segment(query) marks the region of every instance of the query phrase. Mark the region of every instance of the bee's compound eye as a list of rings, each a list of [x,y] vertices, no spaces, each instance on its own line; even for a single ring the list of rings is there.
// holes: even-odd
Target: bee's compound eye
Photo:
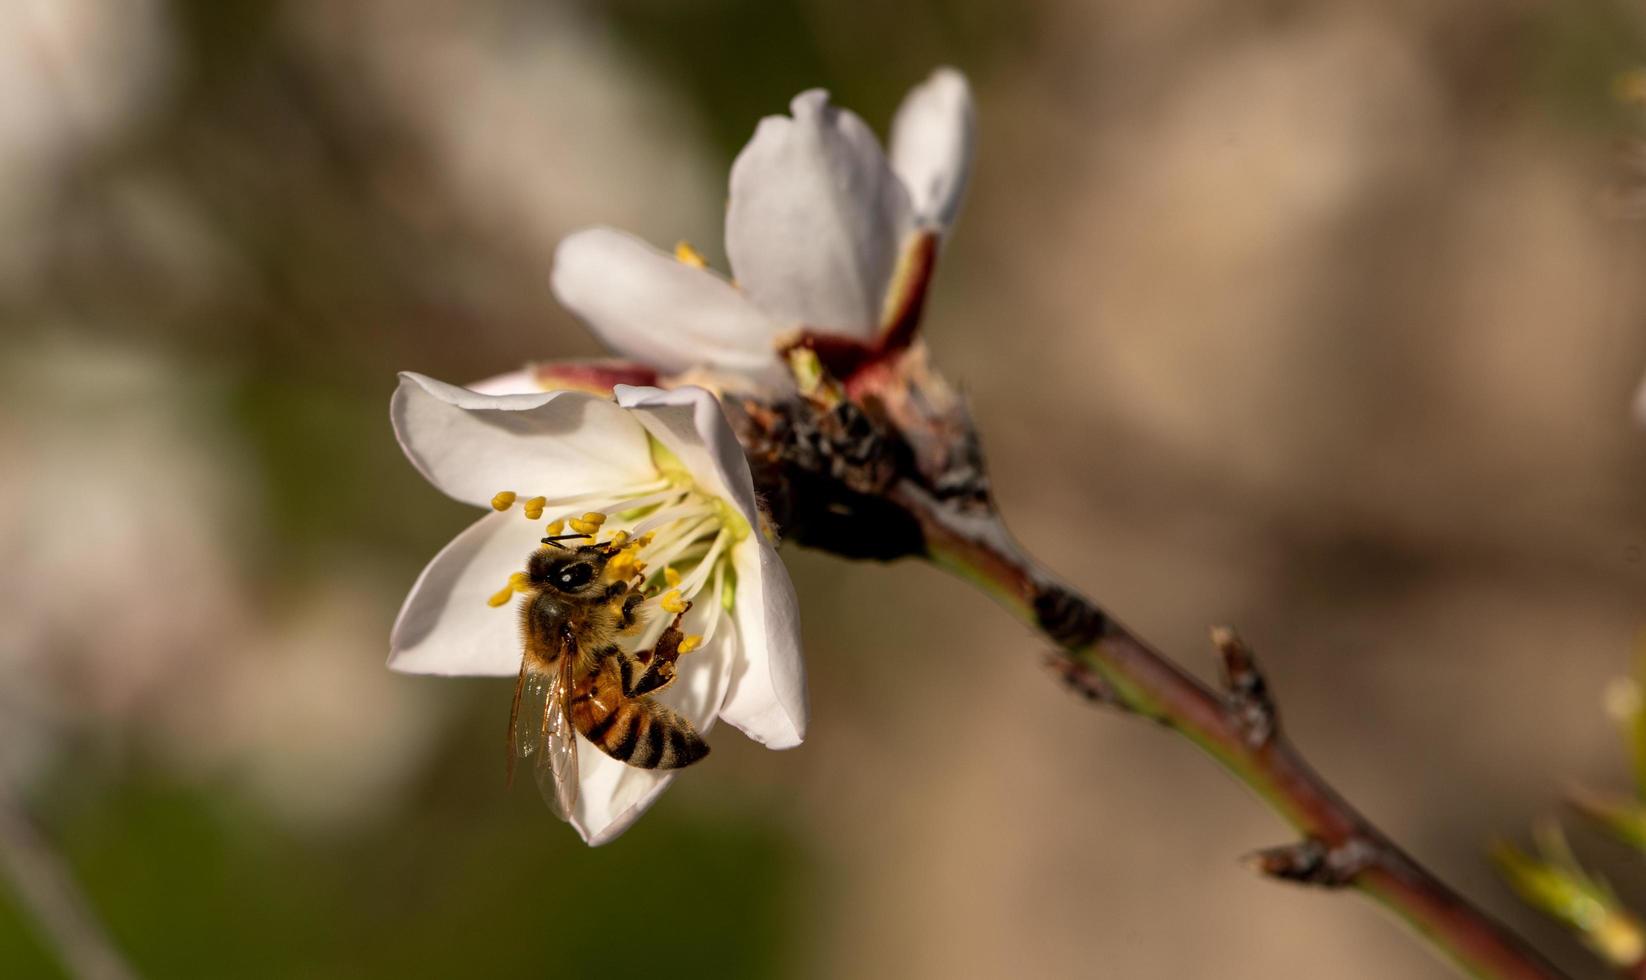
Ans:
[[[557,571],[554,577],[554,583],[562,589],[576,589],[588,584],[594,577],[594,567],[586,562],[578,562],[573,564],[568,564]]]

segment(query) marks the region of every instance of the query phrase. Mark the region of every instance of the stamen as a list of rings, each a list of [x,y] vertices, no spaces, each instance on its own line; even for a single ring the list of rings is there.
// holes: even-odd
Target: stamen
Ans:
[[[686,611],[687,607],[679,591],[670,589],[662,598],[660,602],[661,607],[664,611],[674,614],[680,614]]]
[[[668,489],[673,485],[671,480],[663,478],[625,487],[596,490],[549,499],[547,502],[557,507],[580,504],[589,508],[603,506],[605,501],[621,501],[630,499],[640,495]]]
[[[718,567],[719,563],[717,559],[732,537],[730,530],[722,529],[717,535],[709,551],[692,572],[682,583],[681,588],[687,596],[694,596],[700,589],[711,571]]]
[[[607,543],[608,547],[615,549],[621,549],[626,545],[630,537],[629,532],[620,530],[614,533],[612,537]]]
[[[556,520],[547,524],[545,529],[548,536],[557,536],[563,533],[565,524],[563,520]]]
[[[712,515],[693,522],[685,521],[667,530],[650,546],[653,550],[648,553],[648,558],[660,565],[667,565],[684,551],[689,548],[707,532],[713,528],[714,520]],[[642,537],[652,537],[648,534]]]
[[[636,534],[658,529],[677,522],[683,523],[701,515],[712,515],[714,509],[706,504],[697,503],[662,510],[636,525]]]
[[[674,256],[681,263],[697,268],[704,268],[708,265],[706,260],[689,242],[682,240],[675,245]]]
[[[500,512],[508,510],[513,504],[517,498],[517,494],[513,491],[501,491],[494,495],[491,501],[491,505],[493,509]]]
[[[537,496],[526,500],[523,505],[524,513],[527,519],[535,521],[541,519],[545,507],[547,503],[547,499],[541,496]]]
[[[677,650],[679,654],[687,654],[701,647],[704,638],[699,635],[687,635],[682,640],[678,646]]]
[[[509,578],[509,586],[516,590],[525,590],[529,585],[529,580],[526,572],[513,572]]]
[[[605,514],[597,512],[590,512],[583,515],[581,519],[574,518],[568,522],[571,528],[575,531],[592,536],[598,533],[606,518]]]
[[[680,574],[676,568],[669,566],[664,569],[664,574],[665,580],[671,588],[676,587],[680,584],[681,578]]]
[[[515,590],[512,584],[500,590],[488,598],[487,604],[493,608],[500,607],[507,603],[514,594]]]
[[[612,511],[621,506],[616,512],[619,519],[625,521],[639,521],[657,508],[685,498],[690,493],[678,486],[670,486],[665,489],[638,497],[630,496],[601,501],[601,505]]]
[[[723,600],[723,590],[725,586],[725,570],[723,565],[716,568],[712,587],[715,598],[710,606],[706,626],[703,633],[703,637],[705,644],[713,636],[719,623],[729,609]]]

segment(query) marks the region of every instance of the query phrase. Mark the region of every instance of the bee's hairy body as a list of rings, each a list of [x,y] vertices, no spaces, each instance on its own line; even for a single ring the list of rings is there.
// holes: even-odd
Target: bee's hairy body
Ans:
[[[521,605],[524,658],[522,673],[550,676],[563,671],[564,709],[574,728],[604,753],[629,765],[646,769],[677,769],[700,760],[710,749],[688,720],[650,696],[672,682],[682,636],[677,619],[650,650],[627,652],[619,641],[641,629],[637,608],[645,596],[632,582],[610,581],[603,575],[606,551],[592,544],[559,554],[539,551],[528,565],[529,600]]]

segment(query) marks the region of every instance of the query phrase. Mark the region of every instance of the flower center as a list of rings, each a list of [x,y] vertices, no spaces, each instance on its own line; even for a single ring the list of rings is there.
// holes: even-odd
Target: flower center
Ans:
[[[608,554],[603,576],[607,582],[627,582],[647,596],[639,606],[644,625],[637,637],[636,649],[652,646],[677,613],[686,612],[682,628],[688,631],[679,652],[688,653],[710,640],[734,607],[736,576],[731,557],[733,546],[751,533],[749,523],[733,505],[700,487],[677,457],[653,440],[656,479],[624,487],[553,499],[507,490],[495,494],[491,506],[501,512],[518,508],[527,521],[547,520],[544,536],[561,540],[542,544],[543,549],[603,544]],[[497,608],[530,587],[524,572],[516,572],[487,602]]]

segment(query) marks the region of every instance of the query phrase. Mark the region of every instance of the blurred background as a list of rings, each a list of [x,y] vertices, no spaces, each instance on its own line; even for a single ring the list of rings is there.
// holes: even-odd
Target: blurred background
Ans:
[[[726,166],[761,117],[820,84],[882,132],[904,90],[947,62],[973,79],[981,117],[975,178],[928,310],[930,344],[973,399],[1005,512],[1041,557],[1184,662],[1209,671],[1208,624],[1236,623],[1263,654],[1293,733],[1314,761],[1398,840],[1581,976],[1596,972],[1571,941],[1514,901],[1482,856],[1490,835],[1518,836],[1573,783],[1623,788],[1627,767],[1600,695],[1637,655],[1646,620],[1646,435],[1628,416],[1646,361],[1646,230],[1605,205],[1646,115],[1614,98],[1617,74],[1646,62],[1646,11],[1611,2],[961,2],[381,0],[8,0],[0,24],[0,818],[59,861],[132,968],[145,976],[625,976],[1446,977],[1447,971],[1366,902],[1261,882],[1235,859],[1290,835],[1239,787],[1177,739],[1078,702],[1040,670],[1038,641],[963,585],[915,564],[878,568],[789,551],[804,610],[814,717],[806,746],[773,754],[717,729],[714,758],[615,844],[592,852],[501,771],[508,682],[400,677],[382,668],[392,616],[419,569],[471,516],[418,479],[395,446],[385,412],[397,369],[462,381],[598,348],[546,288],[553,245],[575,227],[609,222],[666,246],[687,238],[719,263]],[[0,889],[0,976],[61,976],[59,957],[9,886]],[[1621,849],[1581,836],[1575,846],[1642,906],[1646,875]]]

